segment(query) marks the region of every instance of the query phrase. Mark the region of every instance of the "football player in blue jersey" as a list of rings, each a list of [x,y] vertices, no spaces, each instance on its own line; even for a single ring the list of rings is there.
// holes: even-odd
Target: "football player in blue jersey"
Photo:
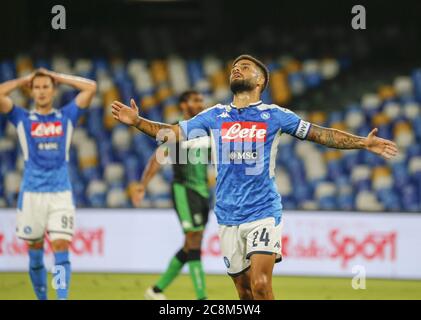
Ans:
[[[269,81],[269,73],[264,63],[249,55],[241,55],[234,60],[230,77],[230,87],[234,95],[232,103],[228,105],[219,104],[207,109],[190,119],[171,125],[150,121],[138,115],[138,108],[132,99],[129,107],[116,100],[112,105],[112,112],[115,119],[132,126],[152,137],[158,137],[162,141],[177,139],[192,139],[202,135],[210,135],[213,146],[213,152],[216,171],[216,190],[215,213],[218,221],[221,250],[228,273],[232,278],[241,299],[274,299],[272,287],[272,276],[274,264],[281,260],[282,207],[281,198],[276,187],[274,173],[277,146],[281,134],[286,133],[299,139],[312,141],[328,147],[340,149],[364,149],[388,159],[398,154],[395,142],[376,137],[377,129],[373,129],[367,137],[357,136],[340,130],[322,127],[300,119],[294,112],[273,104],[269,105],[262,102],[260,98]]]
[[[27,76],[5,82],[0,85],[0,110],[16,128],[25,163],[23,175],[17,206],[17,236],[27,242],[29,247],[29,273],[35,293],[38,299],[47,299],[47,273],[43,262],[44,250],[44,236],[47,232],[51,241],[55,264],[53,271],[58,299],[67,299],[71,271],[68,251],[74,230],[74,221],[75,209],[68,170],[69,152],[72,132],[84,110],[89,106],[96,92],[96,82],[85,78],[57,73],[42,68]],[[69,85],[80,91],[74,99],[60,109],[53,108],[53,104],[56,88],[59,84]],[[14,104],[8,95],[16,88],[28,86],[35,106],[33,110],[27,110]]]

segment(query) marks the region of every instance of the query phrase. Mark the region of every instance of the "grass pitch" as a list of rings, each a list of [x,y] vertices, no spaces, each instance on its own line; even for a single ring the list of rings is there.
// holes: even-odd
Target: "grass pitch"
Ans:
[[[372,299],[376,300],[385,299],[421,299],[421,281],[366,279],[366,289],[354,290],[351,285],[351,279],[339,278],[305,277],[292,277],[276,276],[273,280],[273,287],[276,299],[299,300],[313,299],[317,300]],[[111,300],[128,299],[132,300],[143,299],[144,291],[157,280],[160,275],[144,274],[132,274],[74,273],[71,280],[70,299],[81,300],[89,299],[98,300],[106,299]],[[28,273],[0,273],[0,300],[21,299],[36,299],[31,287]],[[227,275],[208,275],[206,279],[209,299],[221,300],[238,299],[232,280]],[[182,274],[167,289],[165,293],[170,300],[188,300],[195,299],[192,283],[188,275]],[[49,276],[49,299],[55,299],[55,293],[51,286],[51,276]]]

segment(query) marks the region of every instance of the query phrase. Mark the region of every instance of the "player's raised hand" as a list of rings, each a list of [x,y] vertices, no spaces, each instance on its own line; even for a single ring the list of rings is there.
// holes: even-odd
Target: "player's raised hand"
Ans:
[[[22,77],[22,82],[21,86],[24,87],[29,88],[32,80],[35,74],[35,71],[34,71],[30,73],[25,76]]]
[[[397,145],[392,141],[385,139],[380,138],[376,136],[378,129],[374,128],[368,135],[366,139],[366,149],[376,154],[381,156],[386,159],[390,159],[395,156],[397,155],[398,151]]]
[[[132,98],[130,102],[130,107],[118,101],[114,101],[112,104],[112,112],[114,119],[115,119],[125,124],[132,126],[134,126],[138,124],[140,120],[138,114],[139,110],[136,104]]]
[[[145,194],[145,189],[146,191],[145,185],[141,183],[137,183],[131,188],[130,193],[131,200],[134,207],[139,207],[144,198]]]

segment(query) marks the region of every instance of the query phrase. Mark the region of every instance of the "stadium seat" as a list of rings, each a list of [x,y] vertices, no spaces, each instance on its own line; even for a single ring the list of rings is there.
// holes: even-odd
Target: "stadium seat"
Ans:
[[[110,208],[124,208],[129,207],[129,203],[126,191],[121,188],[114,188],[109,191],[108,192],[106,196],[106,206]]]
[[[107,185],[104,181],[98,180],[92,180],[89,184],[86,191],[88,201],[90,206],[93,207],[101,208],[106,206],[107,186]]]
[[[332,210],[336,208],[337,207],[336,200],[336,187],[334,183],[327,182],[323,182],[318,184],[315,190],[315,198],[317,199],[319,203],[319,207],[323,210]]]
[[[360,211],[380,211],[384,210],[384,206],[379,202],[375,194],[369,191],[360,191],[356,196],[356,204],[355,208]]]

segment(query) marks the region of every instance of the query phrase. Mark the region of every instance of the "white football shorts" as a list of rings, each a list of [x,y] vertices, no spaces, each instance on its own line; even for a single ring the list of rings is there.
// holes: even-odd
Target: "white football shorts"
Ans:
[[[282,222],[275,226],[275,218],[270,217],[239,225],[228,226],[226,225],[219,225],[219,233],[221,250],[227,270],[228,274],[233,277],[237,276],[248,270],[250,266],[250,256],[256,253],[265,254],[276,254],[276,262],[282,261],[282,257],[281,253],[282,247],[281,237],[282,233]]]
[[[51,241],[61,239],[71,241],[73,236],[75,224],[75,208],[71,191],[64,191],[66,192],[45,193],[29,192],[25,192],[21,195],[22,199],[18,207],[16,233],[18,237],[24,240],[35,242],[42,241],[46,231]]]

